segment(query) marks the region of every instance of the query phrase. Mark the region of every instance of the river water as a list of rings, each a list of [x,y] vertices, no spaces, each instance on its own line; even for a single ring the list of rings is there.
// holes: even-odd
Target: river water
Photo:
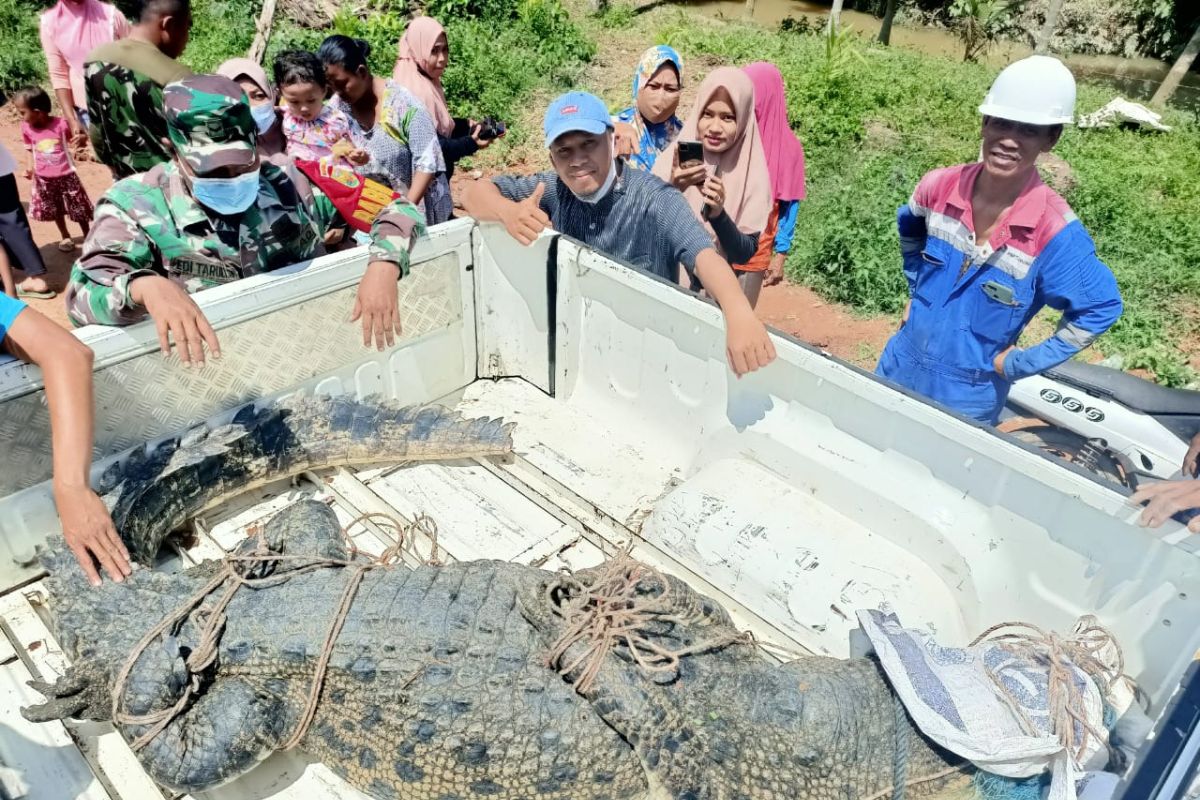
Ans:
[[[1064,58],[1077,78],[1104,85],[1131,100],[1148,101],[1171,66],[1155,59],[1072,54]],[[962,58],[962,43],[952,31],[935,27],[918,28],[893,25],[891,45],[956,59]],[[829,6],[806,0],[755,0],[753,20],[773,27],[786,18],[806,16],[815,21],[825,21]],[[1172,99],[1172,105],[1200,113],[1200,74],[1193,70],[1187,74]],[[745,3],[740,0],[698,0],[687,5],[713,16],[735,19],[745,19]],[[991,47],[983,60],[990,65],[1000,67],[1032,53],[1031,47],[1011,42],[999,42]],[[858,33],[874,38],[878,33],[882,21],[870,15],[854,11],[842,11],[842,24],[851,26]],[[1083,114],[1096,109],[1080,109]]]

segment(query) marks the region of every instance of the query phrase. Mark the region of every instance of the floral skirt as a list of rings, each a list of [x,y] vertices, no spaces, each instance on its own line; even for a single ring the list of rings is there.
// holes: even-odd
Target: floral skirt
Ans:
[[[30,204],[30,214],[35,220],[48,222],[64,216],[79,224],[90,224],[93,218],[93,206],[76,172],[72,172],[58,177],[46,177],[35,175],[33,191]]]

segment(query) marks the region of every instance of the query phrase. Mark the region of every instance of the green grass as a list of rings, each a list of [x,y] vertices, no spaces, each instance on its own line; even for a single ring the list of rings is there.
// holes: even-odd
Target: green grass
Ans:
[[[828,297],[866,311],[894,313],[904,306],[907,291],[900,269],[894,215],[922,175],[931,168],[974,160],[978,154],[980,120],[975,110],[994,75],[994,70],[857,41],[847,45],[862,56],[836,52],[829,61],[823,36],[777,33],[739,24],[711,24],[683,17],[659,33],[661,39],[682,49],[686,58],[704,52],[738,64],[760,59],[774,61],[785,75],[790,118],[807,151],[808,199],[802,204],[793,248],[787,263],[788,274]],[[1114,270],[1126,302],[1126,314],[1097,345],[1103,352],[1123,354],[1127,366],[1149,368],[1163,382],[1178,386],[1195,378],[1179,345],[1200,328],[1200,156],[1200,129],[1194,116],[1170,111],[1165,120],[1176,128],[1167,135],[1133,131],[1068,129],[1055,151],[1072,166],[1077,185],[1064,195],[1095,240],[1099,257]],[[1112,99],[1112,91],[1082,83],[1077,108],[1092,111]]]
[[[38,32],[38,16],[43,8],[27,0],[0,0],[0,42],[5,43],[0,49],[0,90],[10,92],[18,88],[41,83],[46,78],[46,67]]]
[[[443,79],[452,112],[471,117],[495,116],[512,122],[528,94],[538,89],[555,90],[572,84],[595,51],[595,45],[586,37],[557,0],[444,0],[430,8],[443,11],[452,48],[452,62]],[[245,55],[254,37],[254,23],[262,4],[256,0],[192,0],[194,22],[189,44],[180,60],[198,72],[210,71],[227,58]],[[363,18],[340,12],[330,29],[316,31],[277,21],[264,62],[269,75],[272,58],[282,50],[292,48],[316,49],[327,35],[339,33],[367,40],[371,45],[370,65],[376,74],[390,76],[406,20],[395,11],[384,10]],[[28,0],[0,0],[0,40],[17,46],[0,48],[0,88],[9,90],[46,81],[45,63],[38,38],[37,21],[38,7]]]

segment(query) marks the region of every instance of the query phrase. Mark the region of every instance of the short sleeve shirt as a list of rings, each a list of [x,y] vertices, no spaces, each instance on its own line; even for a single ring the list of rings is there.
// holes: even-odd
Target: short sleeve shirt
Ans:
[[[26,304],[21,300],[11,297],[4,293],[0,293],[0,344],[3,344],[4,339],[8,336],[8,331],[19,314],[26,308]]]
[[[46,128],[37,129],[22,121],[21,126],[22,139],[25,146],[33,155],[35,175],[44,178],[52,178],[65,176],[73,171],[72,163],[69,155],[67,138],[69,127],[65,119],[55,116]]]
[[[700,251],[713,248],[712,240],[697,220],[680,192],[653,174],[633,169],[622,162],[617,180],[609,194],[594,205],[581,201],[550,171],[527,177],[504,176],[493,179],[501,194],[511,200],[518,201],[530,197],[540,182],[546,186],[540,207],[549,216],[555,230],[578,240],[613,258],[673,282],[678,279],[680,263],[691,273]]]
[[[333,155],[333,146],[343,139],[350,140],[350,125],[348,116],[328,104],[314,120],[304,120],[285,110],[283,117],[282,130],[287,143],[287,154],[297,160],[317,160]],[[338,159],[339,163],[353,167],[343,159]]]

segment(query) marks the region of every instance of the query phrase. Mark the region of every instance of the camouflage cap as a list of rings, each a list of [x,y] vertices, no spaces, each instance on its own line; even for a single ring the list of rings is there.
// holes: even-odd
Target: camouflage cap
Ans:
[[[169,137],[176,150],[197,175],[206,175],[220,168],[249,166],[255,161],[257,128],[247,99],[239,84],[227,78],[213,75],[195,75],[167,85],[164,90],[163,101]]]

